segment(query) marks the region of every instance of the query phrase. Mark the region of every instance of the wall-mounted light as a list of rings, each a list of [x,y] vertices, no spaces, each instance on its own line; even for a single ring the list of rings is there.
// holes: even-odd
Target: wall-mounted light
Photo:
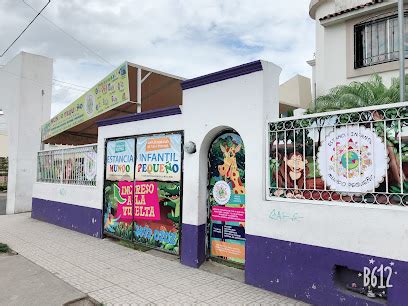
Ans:
[[[4,113],[4,112],[1,108],[0,110],[0,116],[5,114]]]
[[[192,154],[196,152],[196,144],[194,142],[190,141],[186,143],[185,143],[184,147],[184,151],[189,154]]]

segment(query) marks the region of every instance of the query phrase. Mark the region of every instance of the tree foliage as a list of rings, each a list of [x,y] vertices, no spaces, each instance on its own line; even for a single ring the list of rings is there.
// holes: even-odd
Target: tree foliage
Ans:
[[[316,113],[334,111],[342,109],[346,109],[393,103],[400,102],[399,95],[399,79],[397,78],[392,79],[390,87],[385,85],[381,76],[374,74],[368,81],[362,82],[353,82],[347,85],[343,85],[337,86],[331,89],[328,94],[316,98],[315,103],[308,108],[308,113]],[[408,77],[406,74],[405,83],[408,84]],[[408,96],[406,93],[405,100],[407,100]]]

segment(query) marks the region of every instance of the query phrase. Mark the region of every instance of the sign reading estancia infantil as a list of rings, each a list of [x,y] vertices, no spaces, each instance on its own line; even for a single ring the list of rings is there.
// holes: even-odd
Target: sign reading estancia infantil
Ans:
[[[321,177],[330,189],[338,191],[355,192],[371,192],[382,182],[386,173],[388,159],[383,142],[374,132],[362,126],[357,126],[352,126],[337,128],[326,137],[319,148],[318,159],[318,165]]]

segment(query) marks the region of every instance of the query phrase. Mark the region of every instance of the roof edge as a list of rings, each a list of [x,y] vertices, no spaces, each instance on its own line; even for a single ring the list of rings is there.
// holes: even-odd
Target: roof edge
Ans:
[[[171,107],[154,110],[128,115],[121,117],[106,119],[97,121],[96,123],[98,127],[114,125],[118,124],[131,122],[163,117],[182,114],[180,106],[173,106]]]
[[[309,16],[313,19],[315,20],[315,16],[317,8],[324,2],[327,0],[311,0],[309,6]]]
[[[252,62],[230,68],[198,77],[184,81],[181,84],[182,90],[189,89],[213,83],[223,81],[229,79],[263,70],[261,61],[257,60]]]

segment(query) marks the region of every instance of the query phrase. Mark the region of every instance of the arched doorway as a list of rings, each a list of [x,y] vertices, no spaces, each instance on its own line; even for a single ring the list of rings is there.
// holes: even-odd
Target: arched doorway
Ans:
[[[208,256],[214,258],[236,263],[244,265],[245,261],[245,151],[244,144],[239,134],[231,130],[229,131],[224,131],[215,138],[210,146],[208,157],[208,201],[207,244]]]

